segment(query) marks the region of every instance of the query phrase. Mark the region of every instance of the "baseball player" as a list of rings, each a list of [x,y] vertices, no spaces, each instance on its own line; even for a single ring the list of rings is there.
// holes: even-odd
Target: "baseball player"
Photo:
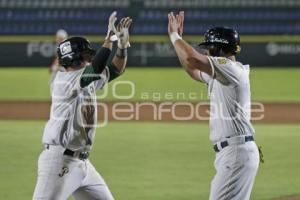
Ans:
[[[66,200],[69,196],[73,196],[77,200],[113,200],[113,197],[104,180],[88,159],[90,151],[92,147],[95,135],[95,127],[97,120],[97,106],[95,90],[103,88],[106,83],[111,81],[121,75],[124,71],[127,59],[127,48],[129,45],[129,34],[128,30],[131,24],[132,20],[128,17],[121,20],[116,30],[114,25],[116,20],[116,11],[109,17],[108,33],[101,48],[96,53],[91,47],[89,41],[81,37],[72,37],[60,43],[57,50],[58,56],[60,63],[65,69],[64,71],[59,71],[51,84],[52,96],[52,102],[50,118],[45,127],[42,141],[45,147],[40,156],[38,162],[38,176],[33,198],[35,200]],[[118,47],[115,55],[110,63],[106,65],[107,60],[111,53],[113,39],[112,34],[116,34],[118,41]]]
[[[168,27],[169,35],[178,57],[184,69],[193,79],[207,84],[210,98],[210,139],[216,154],[215,163],[216,174],[211,184],[210,200],[249,200],[251,192],[255,179],[259,164],[259,152],[256,144],[254,141],[254,130],[250,121],[250,94],[249,71],[249,65],[244,65],[236,60],[235,55],[240,52],[240,41],[238,33],[230,28],[216,27],[208,30],[204,35],[205,41],[199,45],[207,50],[208,55],[200,54],[186,42],[182,39],[184,15],[183,11],[176,16],[172,13],[167,14],[169,22]]]

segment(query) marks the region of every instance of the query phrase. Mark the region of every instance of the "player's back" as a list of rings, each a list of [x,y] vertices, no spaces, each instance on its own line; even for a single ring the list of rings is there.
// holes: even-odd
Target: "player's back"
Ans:
[[[208,57],[213,67],[214,74],[214,78],[209,77],[203,73],[202,74],[208,85],[208,89],[210,98],[210,139],[213,143],[224,140],[227,138],[242,135],[250,135],[254,134],[254,130],[251,124],[250,119],[251,114],[250,110],[251,104],[251,98],[249,75],[249,65],[244,65],[238,62],[226,58],[214,57]]]
[[[48,121],[44,130],[43,143],[58,145],[58,144],[76,151],[81,148],[90,148],[92,140],[94,136],[94,123],[96,120],[96,104],[94,83],[84,88],[80,88],[80,79],[84,69],[82,69],[68,72],[63,72],[59,71],[51,84],[51,89],[52,101],[50,117],[49,121]],[[85,126],[88,121],[91,125],[88,129]]]

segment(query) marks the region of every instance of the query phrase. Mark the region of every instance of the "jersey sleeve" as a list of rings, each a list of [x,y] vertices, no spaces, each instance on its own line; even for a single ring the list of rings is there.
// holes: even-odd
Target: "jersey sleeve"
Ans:
[[[114,64],[111,63],[107,65],[101,74],[102,78],[96,81],[95,80],[95,85],[96,89],[102,89],[106,83],[111,81],[115,79],[124,73],[124,71],[122,72],[120,72]]]
[[[115,79],[124,73],[124,71],[122,72],[120,72],[114,64],[111,63],[106,66],[102,73],[102,78],[96,81],[95,80],[95,85],[96,89],[102,89],[106,83],[111,81]]]
[[[203,72],[199,71],[199,80],[204,83],[208,85],[212,79],[212,77],[207,74]]]
[[[102,73],[97,73],[92,65],[90,65],[86,67],[85,68],[81,75],[80,80],[80,87],[82,88],[87,86],[93,82],[94,81],[95,81],[105,78],[103,77],[104,71],[103,69]]]
[[[86,66],[81,75],[79,83],[80,83],[80,87],[82,88],[87,86],[93,82],[95,82],[96,89],[102,89],[105,84],[105,83],[109,82],[113,80],[122,74],[124,72],[120,72],[115,65],[111,63],[109,64],[108,64],[100,74],[96,72],[95,71],[93,66],[92,65]]]
[[[214,57],[208,56],[209,61],[210,61],[213,73],[213,75],[212,76],[217,80],[223,84],[237,84],[239,83],[243,68],[237,64],[238,63],[232,61],[229,59],[222,57]]]

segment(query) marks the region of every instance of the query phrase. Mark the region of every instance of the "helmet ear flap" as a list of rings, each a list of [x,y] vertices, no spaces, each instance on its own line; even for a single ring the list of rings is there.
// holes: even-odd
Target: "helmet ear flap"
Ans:
[[[65,68],[71,65],[72,65],[72,58],[73,60],[72,56],[73,57],[72,55],[68,55],[68,57],[61,58],[63,57],[59,56],[59,53],[57,53],[59,60],[59,64],[63,67]]]

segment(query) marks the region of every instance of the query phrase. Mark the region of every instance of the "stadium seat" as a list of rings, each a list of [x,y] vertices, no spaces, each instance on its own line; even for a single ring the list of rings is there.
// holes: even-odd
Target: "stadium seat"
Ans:
[[[241,32],[245,34],[280,34],[284,33],[295,34],[299,34],[300,14],[299,9],[300,5],[300,1],[292,0],[230,0],[226,1],[212,0],[208,1],[202,0],[188,0],[184,1],[168,0],[164,1],[158,0],[146,1],[136,0],[74,0],[0,0],[0,34],[51,34],[63,26],[74,34],[105,34],[106,30],[106,26],[102,26],[106,21],[110,14],[119,3],[118,15],[119,19],[125,15],[129,15],[134,18],[134,25],[133,33],[138,34],[166,34],[167,14],[170,10],[170,6],[188,8],[185,14],[186,19],[185,24],[185,34],[196,34],[203,33],[207,27],[214,25],[225,25],[233,27],[238,27]],[[143,6],[141,10],[134,5]],[[258,5],[264,7],[264,9],[258,8]],[[133,7],[128,8],[131,2]],[[233,8],[232,6],[239,7],[239,9]]]

